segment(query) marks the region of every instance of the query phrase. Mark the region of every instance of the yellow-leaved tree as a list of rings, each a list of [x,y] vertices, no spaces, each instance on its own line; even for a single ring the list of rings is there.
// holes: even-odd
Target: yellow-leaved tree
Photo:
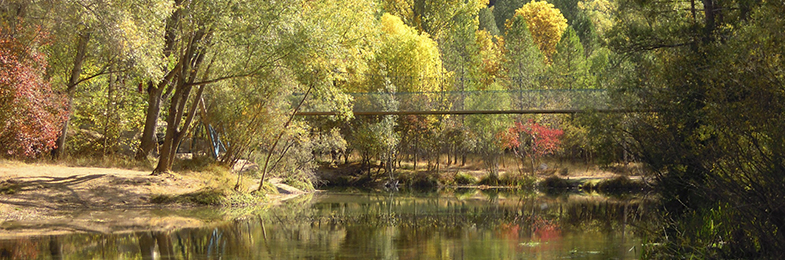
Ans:
[[[480,80],[482,84],[482,88],[485,88],[495,82],[497,78],[502,76],[504,64],[504,41],[503,37],[491,35],[487,30],[478,30],[475,35],[477,44],[479,49],[480,58],[482,62]]]
[[[516,10],[515,16],[522,16],[525,20],[533,40],[540,50],[546,57],[546,61],[550,62],[550,58],[556,51],[556,45],[560,42],[561,37],[568,25],[566,20],[560,11],[551,4],[545,1],[537,1],[535,0]],[[508,29],[512,24],[509,19],[507,25]]]
[[[381,18],[382,44],[376,56],[378,74],[386,74],[389,79],[399,92],[429,92],[439,90],[439,81],[443,72],[443,68],[437,43],[426,33],[418,34],[415,29],[405,24],[399,17],[389,14],[384,14]]]
[[[381,6],[383,11],[400,18],[406,24],[414,28],[420,32],[424,32],[430,34],[432,38],[440,41],[446,32],[455,26],[460,16],[476,16],[480,10],[488,6],[488,0],[381,0]]]

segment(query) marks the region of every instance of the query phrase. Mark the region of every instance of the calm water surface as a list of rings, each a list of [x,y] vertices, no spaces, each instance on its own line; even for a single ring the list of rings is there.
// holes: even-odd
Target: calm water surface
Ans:
[[[306,195],[277,206],[256,212],[235,220],[192,229],[97,234],[89,233],[54,236],[38,236],[0,240],[0,259],[407,259],[637,259],[640,255],[641,240],[637,227],[645,226],[652,209],[648,200],[639,196],[620,199],[582,194],[545,195],[530,193],[466,190],[439,193],[421,194],[351,192],[330,192]]]

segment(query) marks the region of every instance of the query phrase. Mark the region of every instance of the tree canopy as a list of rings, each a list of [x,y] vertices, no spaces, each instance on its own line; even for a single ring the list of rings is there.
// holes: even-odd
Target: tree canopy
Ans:
[[[548,60],[556,51],[556,47],[567,27],[567,21],[558,9],[551,4],[545,1],[536,1],[536,0],[526,4],[515,11],[515,16],[519,16],[523,17],[532,36],[533,40]]]

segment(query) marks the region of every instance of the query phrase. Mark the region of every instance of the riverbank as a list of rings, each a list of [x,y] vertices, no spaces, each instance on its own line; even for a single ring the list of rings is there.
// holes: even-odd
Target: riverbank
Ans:
[[[0,238],[32,233],[39,234],[52,234],[74,232],[96,232],[105,233],[120,230],[148,230],[195,227],[234,215],[225,213],[235,207],[262,207],[275,204],[303,193],[289,186],[272,181],[273,190],[268,190],[265,196],[250,195],[248,190],[258,184],[258,180],[243,180],[243,192],[233,192],[236,175],[216,171],[171,173],[152,177],[149,171],[122,169],[117,168],[75,167],[53,164],[29,164],[12,161],[1,161],[0,166]],[[279,194],[275,190],[284,191]]]
[[[391,188],[391,183],[396,185],[400,188],[409,188],[423,190],[431,190],[441,188],[455,188],[496,189],[500,188],[552,190],[559,192],[567,190],[597,191],[613,193],[618,192],[638,192],[651,190],[651,186],[644,177],[644,171],[640,164],[616,165],[602,167],[591,165],[564,163],[551,163],[552,167],[538,171],[535,175],[528,172],[521,172],[515,164],[501,165],[496,179],[491,178],[481,163],[474,162],[463,165],[455,164],[441,167],[437,170],[429,169],[425,163],[420,163],[418,167],[410,163],[405,163],[390,176],[383,168],[376,166],[364,169],[359,163],[353,163],[342,165],[323,164],[317,172],[317,178],[328,187],[356,187],[374,189],[382,189]]]
[[[262,196],[251,194],[259,184],[259,179],[241,178],[240,191],[233,191],[238,176],[218,167],[213,168],[209,165],[152,177],[149,170],[74,166],[42,163],[31,164],[15,161],[0,161],[0,238],[34,234],[43,235],[77,232],[113,233],[140,230],[168,230],[193,227],[202,227],[209,223],[230,220],[253,208],[269,207],[306,193],[283,183],[277,178],[271,178]],[[503,188],[535,188],[548,191],[612,189],[632,184],[621,192],[640,190],[643,182],[640,176],[627,176],[594,168],[583,171],[572,171],[566,176],[558,176],[552,172],[545,172],[536,176],[524,177],[503,172],[495,186],[485,183],[482,177],[487,175],[483,170],[473,166],[456,166],[446,167],[438,174],[408,167],[399,169],[396,176],[402,180],[401,185],[426,189],[445,188],[471,188],[476,189]],[[318,171],[320,180],[333,187],[341,181],[353,187],[382,188],[389,178],[374,168],[370,175],[359,173],[355,163],[332,168],[323,168]]]

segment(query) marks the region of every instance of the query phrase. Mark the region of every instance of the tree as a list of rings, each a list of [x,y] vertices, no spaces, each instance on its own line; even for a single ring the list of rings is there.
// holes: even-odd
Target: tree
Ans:
[[[567,21],[569,27],[573,28],[585,50],[584,56],[585,54],[587,56],[591,54],[597,45],[599,40],[595,27],[594,21],[591,19],[590,14],[591,10],[587,10],[584,3],[579,0],[554,0],[556,1],[549,1],[560,11]],[[601,13],[592,13],[592,15],[599,16]]]
[[[28,20],[52,32],[52,45],[47,51],[50,62],[47,74],[52,77],[52,83],[57,87],[61,87],[68,97],[66,105],[68,112],[57,141],[57,148],[53,151],[54,157],[62,157],[66,152],[66,142],[70,119],[75,112],[74,99],[79,85],[102,76],[121,72],[147,77],[160,74],[160,60],[155,51],[163,41],[156,41],[156,33],[160,31],[158,26],[169,9],[160,1],[141,1],[134,0],[111,2],[85,0],[77,1],[30,2],[24,4]]]
[[[541,125],[530,119],[525,123],[515,122],[514,126],[510,127],[504,132],[501,135],[502,142],[505,148],[511,149],[516,156],[523,162],[528,157],[531,163],[531,170],[532,174],[536,174],[536,161],[544,156],[555,153],[559,148],[561,142],[559,138],[563,135],[563,131],[559,129],[555,129]]]
[[[505,34],[507,30],[506,23],[507,25],[507,21],[514,17],[516,10],[520,8],[526,4],[530,2],[530,0],[497,0],[493,7],[493,13],[496,24],[500,30],[500,33]]]
[[[251,4],[232,3],[212,2],[176,2],[178,9],[168,18],[165,39],[164,57],[168,55],[172,68],[163,76],[150,94],[152,98],[158,98],[156,92],[166,89],[165,93],[171,92],[168,104],[167,127],[159,160],[154,174],[170,171],[178,145],[189,131],[206,86],[233,79],[254,77],[275,71],[276,66],[285,65],[283,57],[291,56],[286,62],[302,62],[303,55],[294,55],[298,50],[298,34],[303,33],[304,27],[298,27],[293,30],[282,25],[296,18],[291,11],[291,3],[283,2]],[[302,81],[304,77],[311,77],[313,73],[307,65],[297,68],[291,67],[295,77]],[[154,118],[156,111],[148,110],[148,118]],[[277,39],[269,42],[263,39]],[[147,124],[146,128],[155,127]],[[304,86],[312,86],[306,82]]]
[[[542,53],[534,42],[530,33],[525,19],[521,16],[517,16],[508,22],[509,27],[506,32],[505,39],[505,55],[504,70],[507,74],[507,88],[521,91],[519,95],[523,95],[523,90],[539,89],[545,86],[543,78],[546,69],[545,60]],[[515,107],[522,109],[527,105],[525,99],[520,96],[514,99]]]
[[[371,172],[369,168],[372,159],[379,158],[386,168],[385,170],[391,180],[393,179],[394,163],[396,155],[396,150],[400,140],[399,136],[395,131],[397,123],[397,116],[389,115],[385,115],[377,118],[371,118],[355,119],[354,132],[350,136],[351,145],[361,154],[361,167],[367,170],[370,178]],[[377,91],[382,95],[373,95],[371,102],[378,111],[398,111],[398,102],[395,98],[395,87],[389,80],[385,80],[382,87]]]
[[[376,56],[376,62],[379,67],[375,69],[378,74],[386,73],[399,92],[429,92],[438,91],[443,70],[437,43],[426,34],[419,34],[411,27],[405,25],[401,19],[389,14],[384,14],[381,18],[382,43]]]
[[[439,39],[453,26],[456,21],[456,17],[466,15],[473,17],[476,16],[479,10],[487,6],[489,0],[471,0],[467,1],[461,0],[439,0],[435,1],[423,0],[386,0],[381,4],[384,11],[400,18],[406,24],[416,29],[421,33],[426,33],[433,36],[434,39]]]
[[[556,53],[553,54],[552,63],[550,69],[551,75],[551,87],[562,89],[584,89],[593,87],[594,80],[589,70],[591,65],[584,54],[584,50],[581,44],[577,34],[571,27],[568,27],[559,43],[556,47]]]
[[[550,61],[551,56],[556,52],[555,48],[567,27],[567,21],[558,9],[548,2],[536,0],[526,4],[515,12],[515,16],[520,16],[524,18],[531,34],[534,42],[545,56],[547,61]]]
[[[480,10],[478,15],[479,25],[479,30],[484,30],[488,32],[493,36],[497,36],[501,35],[501,33],[496,22],[494,15],[491,8],[484,8]]]
[[[651,239],[664,245],[646,253],[653,258],[693,257],[710,258],[777,258],[785,249],[785,235],[777,231],[785,228],[785,223],[777,216],[785,214],[777,202],[785,196],[782,178],[785,167],[782,160],[785,145],[782,133],[783,119],[782,66],[783,35],[779,33],[785,26],[785,19],[777,13],[785,11],[783,2],[707,1],[688,3],[655,4],[640,2],[619,2],[619,23],[608,33],[613,50],[625,55],[630,66],[620,66],[617,97],[631,107],[656,109],[658,113],[630,115],[631,135],[634,139],[632,150],[652,171],[661,192],[664,217],[661,236]],[[675,232],[680,233],[678,237],[668,236]]]
[[[64,119],[63,100],[61,96],[53,92],[49,84],[44,78],[44,74],[47,63],[45,55],[39,51],[46,46],[47,34],[39,27],[28,27],[21,23],[14,28],[3,26],[0,30],[0,121],[2,125],[0,132],[0,144],[2,155],[20,158],[33,158],[56,147],[55,142]]]
[[[476,33],[476,40],[479,47],[479,56],[481,59],[482,65],[477,78],[484,86],[488,86],[493,83],[499,78],[504,76],[503,66],[505,61],[504,58],[504,41],[502,37],[492,36],[488,31],[481,30]]]
[[[494,184],[499,178],[499,171],[498,166],[500,156],[503,154],[504,148],[502,143],[501,134],[505,130],[512,120],[509,115],[472,115],[466,117],[466,125],[469,130],[470,134],[469,142],[471,142],[474,153],[480,155],[488,172],[491,183]],[[496,110],[510,106],[512,97],[506,94],[495,94],[490,97],[479,94],[466,99],[467,108],[477,110]],[[493,93],[503,88],[499,83],[494,83],[487,87],[488,92],[480,92],[483,93]]]
[[[599,40],[603,40],[606,32],[609,29],[613,26],[613,14],[616,10],[616,2],[612,2],[608,0],[582,0],[577,3],[578,8],[584,12],[586,17],[591,20],[592,27]]]

